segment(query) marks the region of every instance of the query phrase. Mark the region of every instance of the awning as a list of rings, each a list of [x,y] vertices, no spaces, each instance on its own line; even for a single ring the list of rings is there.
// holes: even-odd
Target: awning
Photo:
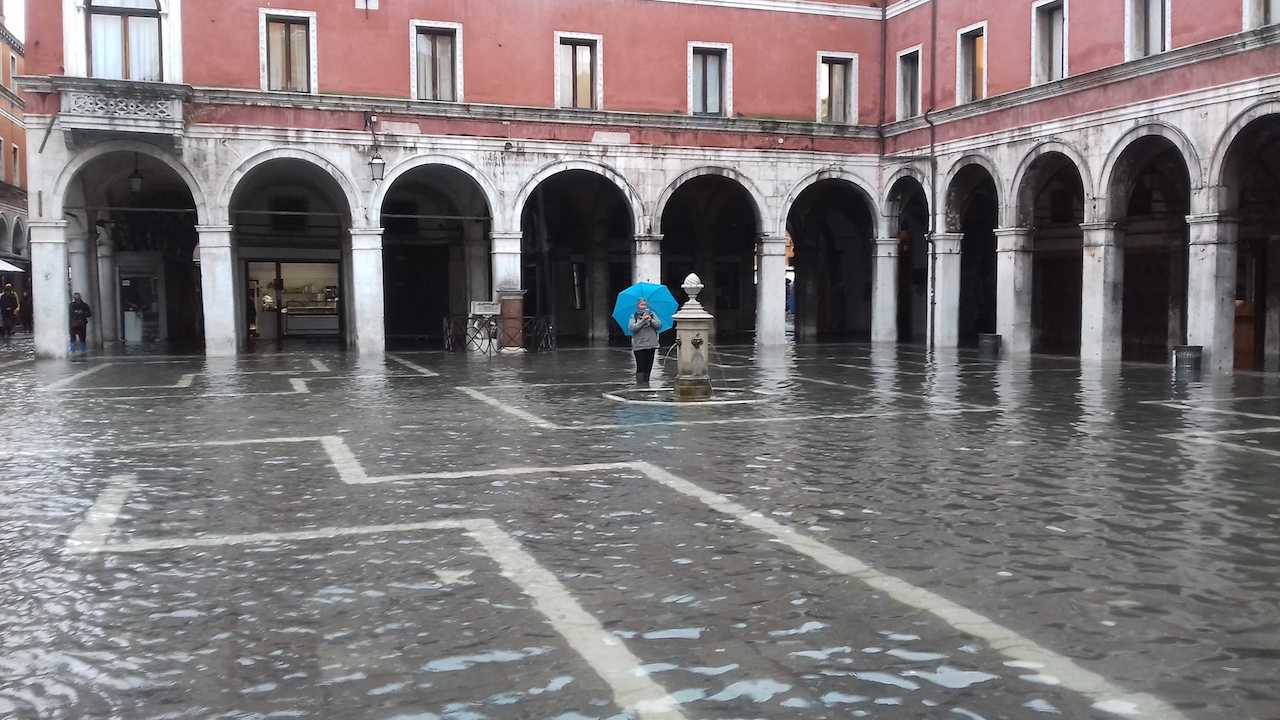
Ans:
[[[0,272],[26,272],[26,271],[1,259],[0,260]]]

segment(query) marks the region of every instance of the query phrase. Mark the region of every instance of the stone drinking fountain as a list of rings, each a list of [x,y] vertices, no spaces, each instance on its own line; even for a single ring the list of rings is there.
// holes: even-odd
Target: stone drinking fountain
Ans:
[[[685,279],[682,287],[689,299],[674,316],[677,338],[678,353],[677,357],[678,373],[674,386],[674,400],[679,401],[702,401],[711,398],[712,390],[708,370],[710,343],[714,317],[703,308],[697,299],[704,286],[696,274],[689,274]]]

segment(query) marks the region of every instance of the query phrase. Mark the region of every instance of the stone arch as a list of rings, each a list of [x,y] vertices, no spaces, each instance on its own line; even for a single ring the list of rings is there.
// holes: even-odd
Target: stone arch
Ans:
[[[1085,193],[1085,222],[1090,222],[1089,210],[1091,205],[1088,194],[1095,187],[1092,173],[1084,156],[1074,147],[1067,143],[1056,140],[1048,140],[1035,145],[1024,157],[1016,170],[1011,188],[1011,200],[1004,209],[1007,213],[1003,223],[1004,227],[1028,226],[1033,198],[1028,194],[1033,192],[1037,172],[1037,160],[1051,154],[1061,155],[1073,165],[1080,177],[1082,188]]]
[[[882,206],[876,201],[876,193],[872,191],[862,179],[851,173],[835,168],[827,168],[809,174],[795,184],[784,199],[779,217],[777,234],[780,238],[785,235],[787,222],[796,201],[805,190],[817,183],[826,180],[839,180],[849,185],[861,196],[873,218],[879,217],[879,213]]]
[[[520,225],[525,206],[535,189],[545,180],[562,172],[574,170],[587,171],[603,177],[617,187],[624,196],[631,210],[633,233],[644,234],[648,229],[643,227],[647,217],[639,194],[628,180],[617,170],[605,164],[589,160],[579,160],[555,161],[543,166],[523,185],[508,208],[503,219],[506,224],[499,225],[495,216],[495,228],[501,227],[507,232],[521,232]]]
[[[1211,198],[1215,205],[1208,211],[1222,211],[1231,209],[1236,200],[1228,175],[1230,171],[1228,165],[1232,148],[1242,133],[1255,121],[1268,116],[1280,116],[1280,101],[1273,100],[1258,103],[1236,115],[1221,133],[1213,148],[1206,181],[1209,186],[1217,189],[1216,195]]]
[[[18,216],[14,219],[12,236],[10,246],[11,252],[15,254],[23,254],[19,251],[25,246],[25,240],[27,233],[25,218]]]
[[[0,253],[13,253],[13,248],[11,238],[9,219],[6,215],[0,213]]]
[[[998,167],[986,156],[979,154],[968,154],[955,161],[947,172],[943,185],[943,202],[939,203],[932,209],[939,221],[935,227],[939,231],[956,231],[959,227],[959,211],[961,189],[956,180],[969,168],[979,168],[987,173],[995,187],[997,211],[1001,211],[1008,195]]]
[[[1166,123],[1157,121],[1142,124],[1129,130],[1114,143],[1105,160],[1094,191],[1097,220],[1115,219],[1124,215],[1124,208],[1118,206],[1126,199],[1113,197],[1112,189],[1117,179],[1117,171],[1121,158],[1133,144],[1147,137],[1161,137],[1169,141],[1179,152],[1188,172],[1193,199],[1203,186],[1204,179],[1203,166],[1199,154],[1190,138],[1181,130]]]
[[[227,218],[234,194],[240,184],[253,170],[274,160],[283,159],[299,160],[313,165],[334,179],[346,201],[353,225],[357,226],[367,219],[366,209],[361,202],[360,195],[356,188],[356,183],[338,166],[316,153],[298,148],[274,148],[254,154],[243,161],[230,173],[222,184],[217,201],[217,210]]]
[[[93,145],[77,155],[68,162],[54,182],[48,217],[60,219],[65,215],[63,209],[67,192],[75,178],[84,167],[94,160],[105,155],[118,152],[135,152],[156,159],[170,168],[184,181],[193,198],[197,215],[197,224],[208,224],[211,219],[208,197],[203,186],[180,160],[156,146],[148,143],[131,140],[116,140]]]
[[[928,179],[926,173],[912,165],[908,165],[899,168],[890,175],[883,186],[881,196],[882,207],[887,211],[893,194],[900,181],[906,178],[913,179],[925,193],[928,200]]]
[[[751,197],[756,216],[755,221],[759,232],[764,232],[774,224],[767,222],[767,214],[768,207],[765,198],[753,181],[742,173],[734,169],[721,166],[700,166],[684,172],[669,183],[659,197],[654,209],[654,213],[650,220],[652,228],[661,229],[663,216],[670,200],[685,183],[698,177],[708,175],[716,175],[728,178],[738,183]]]
[[[387,194],[399,178],[419,168],[434,165],[449,167],[457,170],[470,177],[483,197],[495,227],[505,227],[504,219],[501,215],[504,209],[501,202],[501,194],[491,180],[478,168],[466,160],[446,155],[423,154],[410,156],[392,167],[371,194],[368,206],[371,218],[376,217],[380,214]]]

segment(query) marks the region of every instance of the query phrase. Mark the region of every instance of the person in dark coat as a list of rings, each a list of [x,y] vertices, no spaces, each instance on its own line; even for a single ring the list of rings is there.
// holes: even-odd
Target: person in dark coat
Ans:
[[[91,307],[82,298],[80,293],[73,293],[73,300],[70,306],[71,352],[87,353],[87,327],[89,319],[93,316]]]
[[[6,339],[12,337],[21,306],[19,299],[11,284],[6,284],[0,295],[0,335]]]
[[[646,300],[640,300],[629,324],[633,351],[636,363],[636,385],[641,386],[648,384],[656,351],[659,346],[658,334],[663,324],[649,308]]]

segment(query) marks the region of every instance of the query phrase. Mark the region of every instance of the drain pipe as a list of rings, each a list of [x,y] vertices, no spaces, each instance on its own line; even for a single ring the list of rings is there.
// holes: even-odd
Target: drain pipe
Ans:
[[[887,7],[888,3],[884,1],[881,5],[880,41],[881,59],[881,66],[879,96],[879,120],[877,128],[878,133],[880,165],[883,168],[887,145],[887,140],[884,128],[886,120],[887,78]]]
[[[929,107],[923,112],[923,117],[929,128],[930,202],[929,228],[927,241],[930,257],[929,286],[929,326],[928,349],[932,351],[935,347],[936,328],[937,286],[936,272],[937,268],[936,238],[938,211],[936,137],[936,125],[930,116],[936,107],[936,87],[938,6],[942,0],[930,0],[931,26],[929,67],[930,77]]]

